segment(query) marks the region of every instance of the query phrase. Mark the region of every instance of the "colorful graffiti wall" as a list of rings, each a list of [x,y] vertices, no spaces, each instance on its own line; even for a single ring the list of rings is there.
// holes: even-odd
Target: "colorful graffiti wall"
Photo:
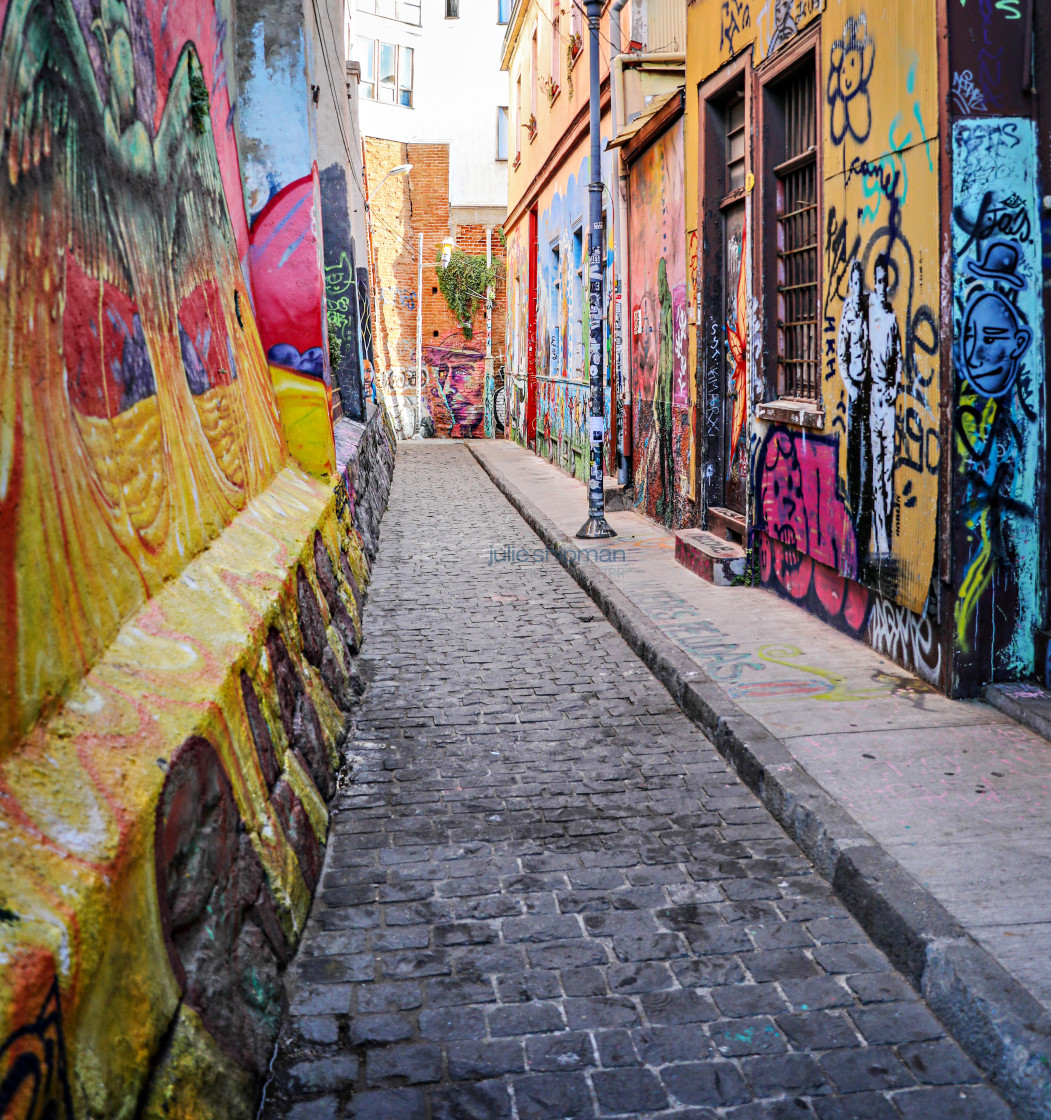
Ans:
[[[98,9],[59,0],[54,5],[1,4],[0,96],[7,107],[3,139],[8,158],[0,194],[0,344],[0,607],[5,643],[0,659],[0,755],[90,666],[124,620],[214,538],[285,463],[286,452],[267,363],[239,260],[248,243],[221,45],[224,32],[222,14],[203,2],[168,22],[159,4],[131,6],[108,0]]]
[[[276,10],[264,0],[248,0],[237,9],[239,101],[238,132],[250,221],[249,267],[255,310],[291,455],[306,469],[322,479],[330,476],[336,466],[332,427],[332,374],[329,354],[317,134],[310,107],[314,68],[312,40],[306,33],[301,7]]]
[[[683,123],[679,119],[630,165],[629,179],[628,266],[634,431],[632,440],[636,504],[652,518],[675,527],[693,523],[694,510],[688,494],[693,448],[689,412],[692,397],[688,361],[688,329],[683,154]]]
[[[985,3],[949,6],[950,112],[952,119],[952,329],[953,351],[952,422],[953,441],[952,526],[954,605],[952,619],[954,687],[970,695],[988,681],[1024,677],[1043,668],[1034,645],[1034,633],[1045,626],[1047,563],[1045,556],[1043,491],[1046,485],[1044,274],[1040,256],[1048,235],[1040,214],[1037,166],[1036,101],[1028,85],[1031,43],[1024,33],[1023,5]]]
[[[808,30],[815,54],[820,156],[820,281],[818,316],[819,394],[804,426],[780,415],[771,320],[779,315],[772,283],[763,281],[767,245],[777,230],[765,229],[767,184],[760,175],[745,191],[736,239],[727,230],[718,251],[726,256],[723,298],[698,306],[697,349],[702,378],[698,423],[707,445],[701,495],[713,504],[737,491],[744,469],[735,469],[732,432],[744,430],[748,448],[748,514],[761,577],[768,586],[944,686],[948,667],[930,593],[938,547],[938,494],[942,468],[941,285],[937,42],[930,8],[897,0],[871,8],[858,0],[734,0],[707,4],[689,25],[701,55],[700,81],[743,52],[751,51],[749,112],[754,115],[766,94],[753,68],[800,46]],[[757,120],[747,120],[749,168],[765,167]],[[730,416],[728,400],[741,381],[747,383],[747,415],[738,417],[739,394]],[[751,266],[749,278],[737,263],[738,244]],[[713,251],[701,245],[698,268],[703,272]]]
[[[587,425],[590,406],[589,369],[589,316],[587,287],[588,253],[586,220],[588,204],[588,157],[583,157],[575,170],[541,196],[538,225],[536,343],[537,395],[537,451],[580,478],[586,478],[589,471]],[[609,380],[612,335],[609,329],[613,248],[612,222],[607,219],[605,247],[607,312],[605,333],[606,431],[611,431]],[[516,346],[523,326],[528,330],[528,322],[515,322]],[[516,238],[525,237],[525,221],[520,223]],[[525,279],[525,262],[517,266]],[[604,174],[609,175],[608,163],[604,163]],[[523,351],[515,350],[519,363]]]
[[[505,349],[507,357],[506,382],[508,425],[510,436],[523,445],[527,444],[526,429],[526,403],[528,368],[529,295],[528,220],[524,219],[508,232],[506,240],[507,302]]]
[[[837,571],[914,613],[924,613],[935,559],[939,469],[941,463],[939,365],[939,236],[938,215],[937,56],[933,22],[924,8],[889,4],[869,12],[831,1],[824,7],[822,44],[825,138],[822,384],[826,426],[838,443],[838,468],[834,484],[842,498],[843,521],[828,530],[854,540],[841,554]]]
[[[1025,118],[990,118],[957,121],[953,127],[953,330],[955,383],[954,434],[956,465],[954,486],[956,598],[954,624],[958,675],[967,681],[1018,678],[1034,671],[1034,631],[1043,623],[1041,516],[1036,502],[1043,470],[1045,391],[1044,387],[1041,250],[1037,189],[1035,123]]]
[[[0,1110],[4,1117],[253,1116],[284,1005],[282,978],[318,881],[343,724],[361,684],[351,666],[361,640],[361,598],[369,578],[368,545],[353,518],[371,510],[373,542],[390,477],[394,440],[378,412],[337,488],[315,457],[316,479],[290,461],[289,448],[309,463],[313,438],[294,425],[277,368],[326,384],[314,351],[325,346],[318,243],[299,216],[317,210],[316,180],[307,161],[296,181],[268,188],[249,226],[228,79],[231,9],[209,0],[0,0],[0,95],[5,160],[0,199],[0,711]],[[333,441],[327,396],[311,399],[312,416]],[[245,28],[263,12],[244,6]]]

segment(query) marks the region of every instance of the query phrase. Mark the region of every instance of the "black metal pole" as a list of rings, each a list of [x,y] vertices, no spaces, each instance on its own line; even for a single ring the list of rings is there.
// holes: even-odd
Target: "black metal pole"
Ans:
[[[605,433],[604,388],[604,340],[603,336],[604,298],[601,145],[601,103],[599,57],[599,34],[602,0],[586,0],[589,37],[590,82],[589,87],[590,125],[589,240],[589,298],[590,468],[588,492],[588,520],[575,536],[590,539],[614,537],[616,533],[607,523],[604,514],[604,482],[603,453]]]

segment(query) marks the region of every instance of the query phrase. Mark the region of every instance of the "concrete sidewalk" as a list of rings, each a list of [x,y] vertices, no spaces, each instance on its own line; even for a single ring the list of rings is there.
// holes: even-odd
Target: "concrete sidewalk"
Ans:
[[[1051,745],[985,703],[949,701],[888,660],[767,591],[710,586],[674,561],[674,535],[633,512],[611,512],[607,518],[619,535],[611,542],[577,542],[573,536],[587,516],[585,486],[513,443],[477,441],[466,444],[488,473],[655,672],[689,716],[702,726],[832,883],[867,931],[923,993],[943,1021],[1025,1116],[1051,1115]],[[611,555],[577,553],[586,544],[610,547]],[[499,564],[502,542],[492,540],[492,562]]]

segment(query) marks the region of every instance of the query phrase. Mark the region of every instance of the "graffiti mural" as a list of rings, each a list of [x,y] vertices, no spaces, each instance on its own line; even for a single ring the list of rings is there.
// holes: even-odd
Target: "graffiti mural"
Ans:
[[[706,55],[712,51],[711,61],[705,58],[705,71],[710,72],[748,47],[753,47],[753,61],[757,63],[764,60],[786,44],[817,17],[825,7],[825,0],[720,0],[718,31],[703,48]]]
[[[339,390],[343,414],[358,421],[365,419],[362,374],[359,347],[359,327],[356,286],[357,282],[355,263],[358,251],[351,233],[346,170],[334,164],[321,170],[319,176],[324,253],[324,273],[327,337],[333,381]]]
[[[528,263],[527,222],[521,222],[507,234],[506,255],[507,283],[507,307],[505,343],[507,358],[506,404],[508,425],[512,438],[524,445],[527,441],[525,412],[528,352]]]
[[[316,171],[287,185],[271,197],[251,225],[249,256],[257,316],[290,452],[306,469],[324,478],[336,470],[331,418],[331,374],[328,357],[325,317],[325,276],[321,267],[320,190]]]
[[[44,1116],[58,1120],[74,1120],[74,1111],[70,1086],[58,982],[53,980],[42,1005],[32,1020],[12,1030],[0,1048],[0,1116],[25,1117],[29,1120]]]
[[[798,433],[781,426],[770,426],[755,454],[752,470],[755,499],[754,527],[758,535],[760,577],[764,585],[807,607],[827,621],[856,636],[864,631],[871,597],[855,580],[857,569],[857,547],[848,511],[836,483],[836,468],[839,455],[838,439]]]
[[[869,81],[872,74],[875,54],[873,41],[867,33],[867,17],[863,14],[857,17],[847,17],[842,37],[834,42],[830,53],[826,96],[831,111],[830,134],[834,143],[842,143],[848,132],[855,142],[862,143],[869,138],[872,121]]]
[[[583,157],[576,172],[545,194],[538,217],[536,344],[537,391],[537,450],[577,477],[587,479],[589,471],[589,437],[587,428],[590,405],[589,374],[590,366],[587,226],[588,158]],[[509,261],[512,242],[521,236],[520,256],[515,258],[520,295],[514,332],[516,339],[516,376],[520,379],[515,398],[524,424],[526,367],[528,344],[528,285],[525,227],[509,240]],[[611,331],[611,317],[607,316],[604,328],[607,421],[612,402],[609,390]],[[611,293],[609,279],[613,257],[612,221],[606,220],[603,258],[607,269],[606,292]],[[609,175],[608,153],[604,158],[604,174]]]
[[[1028,674],[1034,663],[1033,633],[1044,617],[1040,580],[1042,522],[1034,504],[1043,446],[1044,372],[1041,347],[1033,344],[1042,334],[1041,275],[1034,125],[1023,117],[957,121],[953,129],[953,209],[956,508],[955,534],[958,596],[955,609],[957,673],[964,681],[999,679]]]
[[[175,27],[111,0],[99,9],[56,0],[47,4],[1,5],[0,94],[6,106],[3,149],[22,156],[9,160],[0,193],[0,334],[5,355],[0,375],[0,607],[6,650],[0,661],[0,748],[17,739],[69,680],[80,678],[126,617],[209,542],[285,463],[286,452],[267,365],[240,265],[239,232],[246,228],[219,43],[222,25],[213,9],[184,14]],[[194,26],[202,53],[169,37],[187,24]],[[220,160],[232,160],[234,191],[228,192]],[[38,52],[23,48],[47,24]]]
[[[430,415],[436,436],[458,438],[483,437],[485,433],[485,352],[464,342],[462,331],[454,330],[436,345],[424,347],[424,371],[423,398],[425,414]]]
[[[836,2],[827,13],[842,30],[827,47],[825,166],[840,169],[826,180],[825,197],[822,399],[827,428],[839,445],[833,482],[841,493],[855,543],[854,571],[841,566],[840,572],[912,612],[922,614],[928,593],[936,546],[935,519],[941,458],[938,387],[939,307],[936,146],[929,123],[936,120],[935,50],[918,55],[887,31],[892,14],[858,10]],[[890,82],[897,96],[873,100],[869,89],[876,82]]]
[[[688,366],[685,216],[683,189],[683,126],[681,120],[673,125],[631,164],[629,180],[631,214],[628,241],[629,304],[631,309],[634,415],[633,436],[636,504],[654,519],[675,527],[692,523],[693,507],[688,495],[692,446],[688,408],[691,393]]]

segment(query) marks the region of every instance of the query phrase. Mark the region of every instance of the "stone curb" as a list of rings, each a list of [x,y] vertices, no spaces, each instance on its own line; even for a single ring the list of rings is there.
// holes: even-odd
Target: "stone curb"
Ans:
[[[1051,1120],[1051,1015],[922,887],[797,763],[783,743],[740,707],[591,561],[579,557],[577,546],[544,514],[507,481],[465,440],[464,445],[496,486],[664,686],[685,714],[702,730],[826,879],[871,939],[916,988],[949,1031],[1024,1120]]]

